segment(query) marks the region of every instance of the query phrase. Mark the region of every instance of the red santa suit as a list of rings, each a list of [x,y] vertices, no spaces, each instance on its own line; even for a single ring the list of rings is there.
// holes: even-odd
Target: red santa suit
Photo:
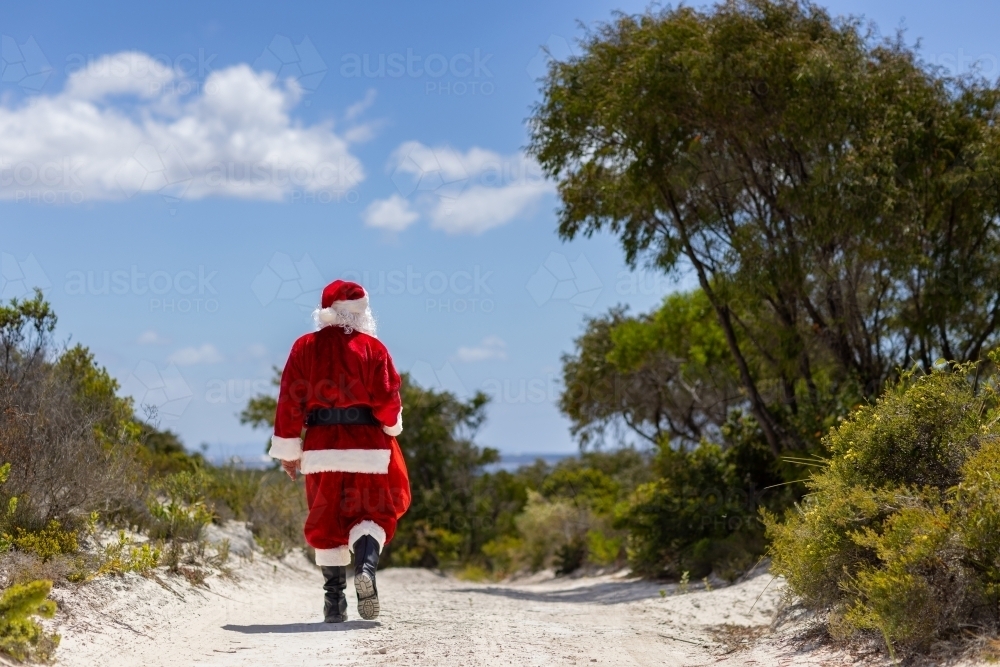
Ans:
[[[364,289],[358,284],[338,280],[323,289],[321,308],[314,313],[319,329],[296,339],[282,373],[274,429],[269,455],[284,461],[298,461],[305,480],[309,512],[304,529],[306,542],[316,550],[316,563],[322,566],[341,566],[350,564],[350,551],[361,536],[368,534],[378,542],[379,552],[392,538],[398,521],[410,504],[410,488],[405,463],[395,437],[403,430],[399,375],[385,346],[375,336],[374,322]],[[377,425],[345,423],[306,426],[309,413],[330,408],[371,410]]]

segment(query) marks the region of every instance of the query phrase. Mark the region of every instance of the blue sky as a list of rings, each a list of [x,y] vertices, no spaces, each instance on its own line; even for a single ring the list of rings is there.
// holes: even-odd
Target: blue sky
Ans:
[[[271,365],[282,363],[293,338],[310,329],[309,314],[324,283],[341,276],[361,281],[369,289],[381,332],[400,369],[412,372],[420,382],[466,395],[480,388],[494,397],[480,442],[507,452],[572,452],[576,448],[556,407],[561,354],[570,350],[584,319],[620,302],[647,311],[678,284],[654,273],[627,271],[615,241],[605,236],[565,244],[556,238],[553,188],[523,154],[526,118],[538,96],[536,78],[544,66],[543,44],[557,57],[570,53],[583,25],[609,19],[613,10],[640,11],[644,2],[322,3],[5,3],[0,20],[3,72],[0,87],[0,295],[21,297],[32,284],[42,286],[60,316],[59,336],[85,343],[138,401],[157,406],[162,426],[178,431],[190,448],[207,442],[213,455],[259,455],[265,435],[240,426],[236,416],[249,394],[268,387]],[[991,3],[837,2],[827,4],[834,13],[862,13],[888,34],[903,25],[909,42],[921,39],[924,58],[954,73],[979,65],[994,78],[1000,73],[1000,44],[995,34],[1000,8]]]

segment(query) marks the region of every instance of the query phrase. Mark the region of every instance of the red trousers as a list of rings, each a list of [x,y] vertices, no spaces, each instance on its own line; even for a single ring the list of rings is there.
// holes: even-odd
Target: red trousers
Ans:
[[[380,550],[392,539],[398,519],[408,510],[411,498],[408,477],[402,453],[395,438],[391,438],[391,452],[387,473],[363,473],[336,471],[327,471],[305,474],[305,481],[309,511],[304,530],[306,542],[316,550],[317,566],[348,565],[353,544],[363,535],[370,535],[378,542]]]

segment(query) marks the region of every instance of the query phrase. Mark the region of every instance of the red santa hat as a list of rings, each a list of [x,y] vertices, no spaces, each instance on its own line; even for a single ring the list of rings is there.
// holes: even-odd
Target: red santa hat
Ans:
[[[334,325],[342,326],[349,332],[355,329],[373,336],[375,335],[375,322],[370,310],[368,294],[361,285],[350,281],[336,280],[325,287],[322,293],[320,307],[313,313],[318,327]]]
[[[321,299],[321,308],[325,309],[334,307],[346,309],[350,312],[363,313],[369,304],[368,295],[362,286],[353,282],[341,280],[336,280],[324,288]]]

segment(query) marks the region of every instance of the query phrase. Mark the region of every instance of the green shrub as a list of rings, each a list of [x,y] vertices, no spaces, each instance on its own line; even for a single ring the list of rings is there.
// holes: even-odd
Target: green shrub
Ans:
[[[622,552],[624,539],[617,537],[608,536],[602,530],[592,529],[586,532],[587,550],[587,560],[592,563],[603,566],[612,565],[618,561]]]
[[[302,482],[291,483],[282,472],[269,472],[263,477],[251,503],[245,508],[246,518],[257,541],[262,547],[266,555],[273,557],[282,557],[293,548],[304,547],[303,527],[308,511]]]
[[[787,496],[775,489],[766,489],[781,479],[774,471],[775,462],[748,419],[733,416],[730,429],[724,432],[728,440],[726,447],[706,442],[689,451],[676,450],[665,444],[661,449],[655,463],[659,478],[638,487],[617,514],[617,526],[628,531],[629,561],[634,571],[649,576],[678,578],[687,570],[692,577],[702,578],[714,570],[721,576],[733,580],[755,561],[765,548],[763,525],[756,514],[761,504],[784,506]]]
[[[24,552],[33,554],[45,561],[57,555],[70,554],[76,553],[79,549],[77,532],[72,530],[65,530],[59,521],[52,519],[43,529],[36,531],[28,531],[21,527],[15,527],[13,536],[4,536],[14,548]]]
[[[524,510],[515,518],[516,534],[500,536],[484,545],[482,550],[494,573],[501,576],[522,570],[535,571],[551,567],[559,574],[568,574],[587,564],[608,565],[617,561],[622,548],[622,536],[611,525],[610,515],[602,515],[592,510],[582,493],[575,503],[571,495],[555,495],[549,498],[536,491],[528,491],[528,500]],[[555,485],[560,486],[568,476],[557,475]],[[590,475],[583,475],[588,479],[595,479]]]
[[[488,561],[492,572],[499,578],[513,574],[522,567],[520,556],[524,551],[524,540],[516,535],[508,534],[491,540],[482,547],[482,552]]]
[[[841,638],[874,633],[884,638],[888,649],[921,650],[935,640],[957,635],[964,626],[996,630],[1000,574],[1000,406],[994,379],[978,383],[970,376],[971,366],[944,367],[923,376],[907,374],[873,405],[860,408],[825,440],[830,456],[829,463],[808,482],[809,494],[780,521],[774,514],[765,514],[768,535],[772,541],[773,572],[785,576],[792,591],[813,609],[829,609],[830,630]]]
[[[572,573],[581,568],[586,561],[587,553],[587,545],[584,539],[578,535],[574,535],[570,540],[565,542],[558,547],[555,552],[553,561],[556,575],[567,575]]]
[[[98,570],[97,574],[123,574],[129,572],[134,572],[145,575],[149,573],[159,565],[161,557],[161,549],[152,546],[148,543],[134,544],[124,531],[119,531],[118,539],[105,547],[101,563]]]
[[[445,567],[457,564],[459,560],[459,552],[462,542],[462,536],[441,527],[436,527],[423,520],[419,520],[410,525],[409,538],[406,544],[397,545],[393,552],[393,563],[402,566],[437,567]]]
[[[47,662],[53,660],[53,654],[59,642],[59,636],[46,633],[42,627],[33,617],[52,618],[56,610],[56,603],[47,599],[52,583],[40,580],[22,584],[15,584],[6,590],[0,600],[0,651],[20,661],[29,660]]]
[[[200,468],[193,471],[183,471],[169,475],[156,481],[153,486],[154,494],[147,500],[147,506],[153,521],[150,531],[150,536],[166,539],[197,540],[203,529],[213,519],[213,512],[206,504],[206,496],[211,480],[207,472]]]
[[[232,519],[244,521],[249,520],[268,473],[256,470],[244,470],[229,465],[207,469],[209,476],[206,492],[208,501],[215,515],[223,519]]]

